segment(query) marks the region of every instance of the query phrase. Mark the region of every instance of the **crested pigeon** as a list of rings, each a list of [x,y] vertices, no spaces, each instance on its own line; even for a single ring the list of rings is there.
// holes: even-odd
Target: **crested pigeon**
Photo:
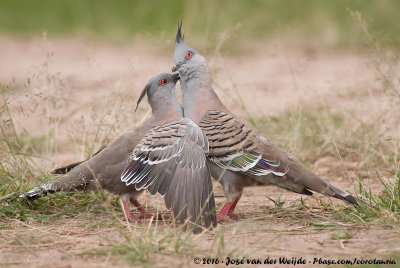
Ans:
[[[179,74],[159,73],[150,80],[141,93],[136,108],[146,94],[152,110],[152,116],[137,127],[121,136],[87,160],[75,163],[63,168],[57,169],[52,173],[61,174],[67,172],[66,175],[58,177],[19,196],[29,200],[33,200],[49,193],[87,189],[95,190],[100,187],[120,196],[125,214],[129,221],[141,221],[141,218],[132,216],[129,206],[129,201],[138,208],[141,217],[150,218],[155,215],[148,214],[136,198],[147,188],[153,195],[157,193],[164,197],[167,208],[172,210],[175,216],[183,221],[188,220],[195,221],[200,224],[201,216],[204,220],[206,227],[216,226],[215,206],[210,174],[206,162],[206,157],[204,153],[208,150],[207,140],[200,128],[188,118],[183,118],[183,109],[175,95],[175,85],[179,78]],[[198,227],[193,230],[197,232],[202,229]]]
[[[270,139],[260,133],[251,125],[232,114],[223,104],[212,88],[209,69],[205,58],[197,51],[187,45],[184,41],[181,22],[178,28],[175,43],[173,72],[178,71],[180,75],[180,82],[183,93],[184,116],[189,118],[199,125],[208,138],[209,148],[208,161],[211,175],[221,183],[227,202],[218,215],[218,221],[223,220],[226,216],[232,219],[237,219],[238,215],[233,212],[242,194],[244,187],[252,185],[274,185],[300,194],[311,195],[313,191],[343,200],[355,205],[359,204],[353,196],[338,188],[325,179],[318,176],[310,171],[291,155],[287,153],[274,144]]]

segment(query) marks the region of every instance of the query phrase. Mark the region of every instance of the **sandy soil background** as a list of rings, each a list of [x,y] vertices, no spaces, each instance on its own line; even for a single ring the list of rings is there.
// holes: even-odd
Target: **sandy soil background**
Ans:
[[[15,82],[9,102],[18,131],[39,139],[48,133],[52,133],[53,146],[45,156],[46,160],[36,160],[46,170],[84,158],[93,151],[86,149],[92,144],[95,149],[133,127],[149,113],[149,104],[142,103],[137,113],[133,113],[137,98],[149,78],[161,71],[171,71],[173,43],[151,45],[141,43],[113,44],[76,39],[52,39],[28,38],[24,39],[0,37],[0,82],[5,83]],[[356,52],[337,52],[296,49],[278,42],[261,43],[259,50],[239,55],[222,55],[217,52],[207,53],[217,93],[225,104],[237,114],[243,117],[269,117],[300,109],[317,109],[323,107],[333,112],[340,111],[366,122],[385,109],[391,97],[376,90],[378,84],[374,72],[368,65],[368,58]],[[285,206],[298,203],[301,196],[273,187],[247,188],[236,210],[242,219],[237,222],[223,222],[222,228],[227,248],[238,248],[241,255],[256,258],[288,256],[311,259],[315,257],[329,258],[384,257],[400,251],[400,230],[390,225],[366,225],[335,222],[332,228],[322,228],[310,225],[310,221],[323,219],[328,212],[318,206],[315,197],[302,197],[310,208],[295,214],[276,211],[271,213],[274,204],[265,197],[286,201]],[[13,227],[1,229],[0,267],[91,267],[130,266],[126,263],[113,260],[109,255],[90,257],[77,254],[89,248],[102,248],[107,237],[119,237],[119,228],[112,226],[102,226],[89,230],[84,228],[86,223],[97,220],[77,217],[33,224],[11,219],[5,221]],[[358,163],[342,163],[339,156],[312,160],[310,168],[318,174],[328,177],[334,183],[344,189],[352,191],[354,183],[346,171]],[[171,263],[180,267],[193,266],[193,256],[162,256],[157,254],[148,265],[171,267]],[[14,244],[6,238],[15,233],[32,236],[36,239],[34,244]],[[202,248],[209,248],[212,242],[211,236],[205,235],[194,240]],[[350,240],[331,239],[333,234],[345,231],[355,234]],[[155,201],[146,195],[141,199],[154,208],[158,204],[162,207],[162,200]],[[217,202],[220,207],[225,201],[220,187],[215,185]],[[121,212],[118,216],[123,220]]]

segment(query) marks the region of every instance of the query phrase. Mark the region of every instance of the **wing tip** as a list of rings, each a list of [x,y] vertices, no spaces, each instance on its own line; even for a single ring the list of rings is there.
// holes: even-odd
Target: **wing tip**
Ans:
[[[353,205],[358,206],[359,206],[359,202],[364,202],[360,199],[358,199],[358,202],[356,198],[349,194],[345,195],[347,196],[338,195],[340,194],[336,194],[332,197],[334,197],[341,200],[345,201]]]

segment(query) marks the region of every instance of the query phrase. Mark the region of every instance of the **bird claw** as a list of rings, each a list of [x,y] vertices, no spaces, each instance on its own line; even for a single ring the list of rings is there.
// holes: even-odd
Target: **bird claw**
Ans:
[[[236,214],[234,212],[235,209],[237,204],[240,199],[241,195],[231,202],[227,202],[221,210],[218,216],[217,217],[217,221],[218,223],[224,221],[224,219],[229,219],[230,221],[235,220],[239,220],[240,217]]]
[[[228,219],[224,216],[222,216],[218,215],[217,218],[217,222],[220,223],[224,221],[226,219]]]
[[[230,214],[222,215],[218,215],[217,218],[217,222],[219,223],[224,221],[228,221],[230,222],[234,221],[239,220],[239,216],[236,214],[232,213]]]
[[[228,212],[226,216],[233,220],[239,220],[240,216],[237,214],[232,212]]]
[[[217,222],[219,223],[225,221],[223,220],[231,221],[229,222],[234,221],[235,221],[239,220],[240,216],[234,213],[229,213],[231,214],[227,214],[223,216],[222,215],[218,215],[217,218]]]
[[[145,214],[141,214],[138,216],[134,216],[128,217],[129,222],[145,222],[146,220],[150,220],[156,218],[154,214],[147,213]]]

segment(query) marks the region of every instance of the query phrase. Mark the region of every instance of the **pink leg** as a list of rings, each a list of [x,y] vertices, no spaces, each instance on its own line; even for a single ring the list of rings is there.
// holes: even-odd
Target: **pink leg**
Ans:
[[[143,220],[133,216],[131,212],[129,204],[127,200],[123,200],[122,202],[123,204],[123,208],[128,219],[128,221],[133,222],[133,221],[137,221],[139,222],[143,221]]]
[[[223,221],[223,220],[228,212],[230,208],[235,201],[231,201],[233,202],[227,202],[221,210],[217,217],[217,222]]]
[[[238,215],[234,213],[235,208],[241,197],[241,195],[239,195],[232,203],[232,204],[229,209],[227,213],[227,216],[231,218],[231,219],[238,220],[239,218],[239,216]]]
[[[147,213],[147,212],[140,203],[139,201],[131,197],[130,196],[130,200],[133,205],[137,208],[140,213],[140,216],[145,218],[148,219],[153,218],[156,216],[153,214]]]
[[[236,220],[240,219],[238,218],[240,217],[236,214],[234,212],[235,209],[237,204],[241,197],[241,195],[239,195],[236,199],[231,202],[227,202],[221,210],[218,216],[217,215],[217,220],[218,222],[223,221],[223,220],[225,217],[226,216],[231,219]]]

